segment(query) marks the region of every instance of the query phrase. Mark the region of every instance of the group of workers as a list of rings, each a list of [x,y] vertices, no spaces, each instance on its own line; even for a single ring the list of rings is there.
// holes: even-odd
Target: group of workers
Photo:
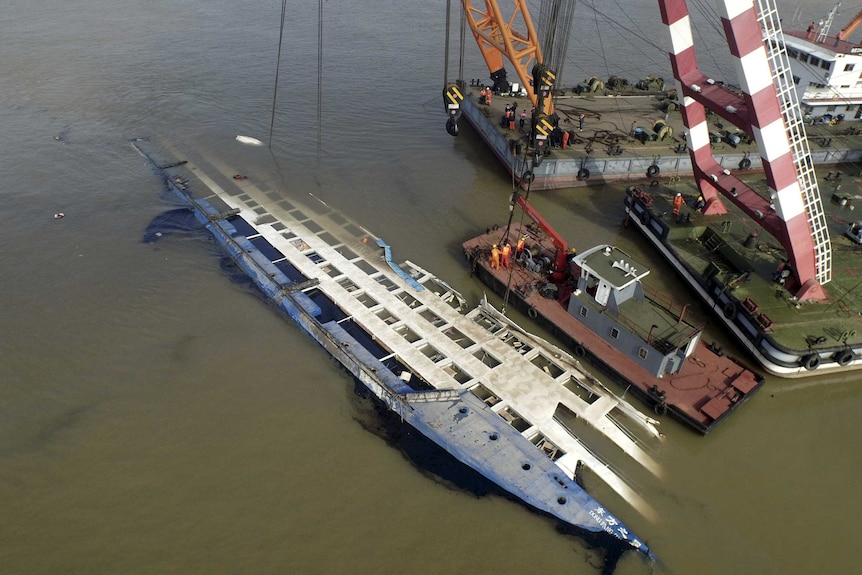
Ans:
[[[502,248],[500,248],[497,244],[493,244],[491,251],[491,269],[498,269],[502,266],[504,268],[510,268],[510,257],[512,249],[511,244],[507,241],[503,243]],[[525,249],[526,235],[523,235],[518,241],[515,248],[516,258],[519,258]]]
[[[479,100],[480,104],[491,105],[493,93],[493,90],[489,87],[486,86],[479,92],[480,96]]]

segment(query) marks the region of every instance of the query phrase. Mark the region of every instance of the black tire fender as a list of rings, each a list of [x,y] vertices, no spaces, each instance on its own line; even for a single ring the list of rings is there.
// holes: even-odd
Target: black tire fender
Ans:
[[[534,181],[535,177],[534,173],[530,170],[528,170],[523,173],[522,177],[522,181],[528,184],[532,183]]]
[[[748,158],[743,158],[739,163],[739,168],[743,170],[748,169],[751,167],[751,160]]]
[[[666,415],[668,409],[666,403],[662,401],[655,404],[654,407],[654,411],[657,415],[662,416]]]
[[[729,320],[735,319],[737,312],[737,308],[736,304],[732,302],[729,302],[724,306],[723,311],[724,317]]]
[[[650,220],[650,215],[646,208],[643,208],[643,210],[640,215],[640,220],[642,224],[642,225],[646,226],[649,224]]]
[[[578,171],[577,176],[579,180],[585,180],[589,178],[590,176],[590,172],[587,168],[582,168]]]
[[[576,345],[574,349],[574,351],[575,355],[579,357],[584,357],[585,356],[586,352],[585,348],[581,345]]]
[[[817,353],[812,353],[802,357],[801,362],[802,365],[806,370],[811,371],[815,370],[820,364],[820,357]]]
[[[649,178],[652,178],[659,174],[660,170],[659,166],[655,164],[649,166],[646,173]]]
[[[532,319],[536,319],[538,314],[537,315],[537,311],[535,307],[531,306],[528,310],[527,315]]]
[[[850,349],[845,349],[840,351],[835,354],[835,360],[838,365],[844,367],[850,364],[856,357],[854,352]]]

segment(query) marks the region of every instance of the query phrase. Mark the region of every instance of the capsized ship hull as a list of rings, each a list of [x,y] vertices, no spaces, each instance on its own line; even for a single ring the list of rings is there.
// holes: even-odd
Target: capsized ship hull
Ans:
[[[359,234],[345,244],[313,222],[298,206],[263,191],[245,177],[231,180],[225,168],[219,173],[204,173],[198,165],[182,160],[162,170],[143,140],[134,144],[158,168],[175,200],[185,204],[224,252],[274,306],[298,324],[390,410],[457,459],[535,509],[574,527],[594,544],[627,549],[652,557],[649,547],[575,481],[573,469],[585,463],[638,509],[649,506],[555,419],[561,407],[571,411],[616,443],[626,454],[657,473],[656,465],[610,416],[622,413],[656,435],[654,422],[558,358],[568,384],[579,388],[576,394],[543,372],[535,362],[551,354],[542,351],[542,342],[509,325],[481,306],[465,314],[462,298],[445,283],[410,262],[398,265],[391,262],[389,246],[379,240],[383,254],[366,244],[369,234],[334,214],[327,220]],[[583,402],[577,394],[589,393],[592,403]]]

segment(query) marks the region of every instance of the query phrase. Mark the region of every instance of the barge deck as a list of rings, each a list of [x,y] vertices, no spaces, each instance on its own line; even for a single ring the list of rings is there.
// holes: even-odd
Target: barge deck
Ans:
[[[507,227],[496,226],[462,244],[474,273],[497,293],[512,298],[516,306],[567,344],[577,356],[587,358],[661,415],[669,414],[702,434],[707,434],[744,404],[762,385],[763,379],[736,360],[700,339],[702,326],[691,325],[686,318],[686,308],[657,293],[651,293],[636,279],[648,273],[647,268],[612,246],[602,246],[603,254],[594,249],[570,260],[565,282],[558,286],[549,281],[549,267],[558,246],[536,226],[514,223]],[[506,268],[492,266],[491,249],[508,241],[513,247],[524,236],[526,257],[517,258]],[[596,289],[617,292],[604,302],[595,300]],[[590,278],[578,283],[584,269],[590,269]],[[596,282],[592,269],[603,269],[601,277]],[[547,261],[543,267],[533,263]]]
[[[695,207],[698,193],[693,185],[682,183],[675,186],[630,187],[624,201],[629,224],[641,233],[674,268],[719,321],[766,371],[779,377],[794,378],[859,371],[862,367],[862,296],[858,267],[862,238],[850,231],[860,220],[853,209],[862,196],[862,178],[857,172],[819,174],[822,188],[829,194],[822,202],[831,239],[832,281],[823,286],[827,296],[823,301],[798,301],[786,287],[781,267],[786,254],[780,244],[729,202],[725,202],[729,212],[719,215],[705,215]],[[679,218],[673,217],[671,202],[676,193],[681,193],[684,200]]]

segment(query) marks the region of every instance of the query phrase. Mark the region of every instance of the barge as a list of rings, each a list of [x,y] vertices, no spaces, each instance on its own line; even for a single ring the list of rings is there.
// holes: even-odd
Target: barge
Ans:
[[[472,269],[482,281],[502,296],[511,298],[519,308],[566,343],[578,357],[586,357],[661,415],[669,414],[702,434],[707,434],[744,404],[763,385],[763,379],[736,359],[725,354],[716,346],[702,341],[703,324],[692,322],[687,306],[678,305],[664,295],[650,290],[640,281],[650,273],[648,267],[612,245],[595,246],[578,255],[517,192],[515,202],[522,207],[533,223],[528,225],[512,222],[505,226],[494,226],[482,234],[463,243],[463,249]],[[496,251],[507,243],[515,248],[510,265],[496,265]]]
[[[210,158],[170,160],[196,152],[172,146],[154,151],[156,145],[141,138],[132,145],[152,162],[173,200],[188,209],[234,264],[250,278],[267,301],[296,323],[401,420],[466,465],[530,507],[556,519],[594,545],[621,553],[629,549],[653,559],[650,547],[576,481],[580,469],[587,468],[639,512],[649,517],[655,513],[608,460],[616,458],[639,465],[658,476],[662,472],[644,447],[658,438],[657,421],[634,408],[581,368],[576,359],[518,327],[485,303],[471,310],[452,287],[412,262],[394,263],[389,245],[323,204],[309,209],[251,177],[236,174],[225,164]],[[614,453],[598,452],[592,440]]]
[[[832,240],[830,250],[832,265],[837,272],[824,287],[826,298],[816,301],[802,301],[795,296],[784,248],[755,222],[734,208],[720,214],[705,214],[696,207],[698,195],[696,188],[684,186],[629,187],[624,201],[629,225],[646,238],[712,312],[714,316],[765,370],[778,377],[793,378],[857,371],[862,368],[862,294],[859,290],[858,263],[862,250],[861,223],[854,216],[855,195],[841,191],[841,184],[858,189],[862,180],[849,174],[835,176],[833,172],[821,177],[821,181],[832,189],[830,200],[823,203]],[[684,200],[678,217],[673,217],[671,200],[678,192]]]

